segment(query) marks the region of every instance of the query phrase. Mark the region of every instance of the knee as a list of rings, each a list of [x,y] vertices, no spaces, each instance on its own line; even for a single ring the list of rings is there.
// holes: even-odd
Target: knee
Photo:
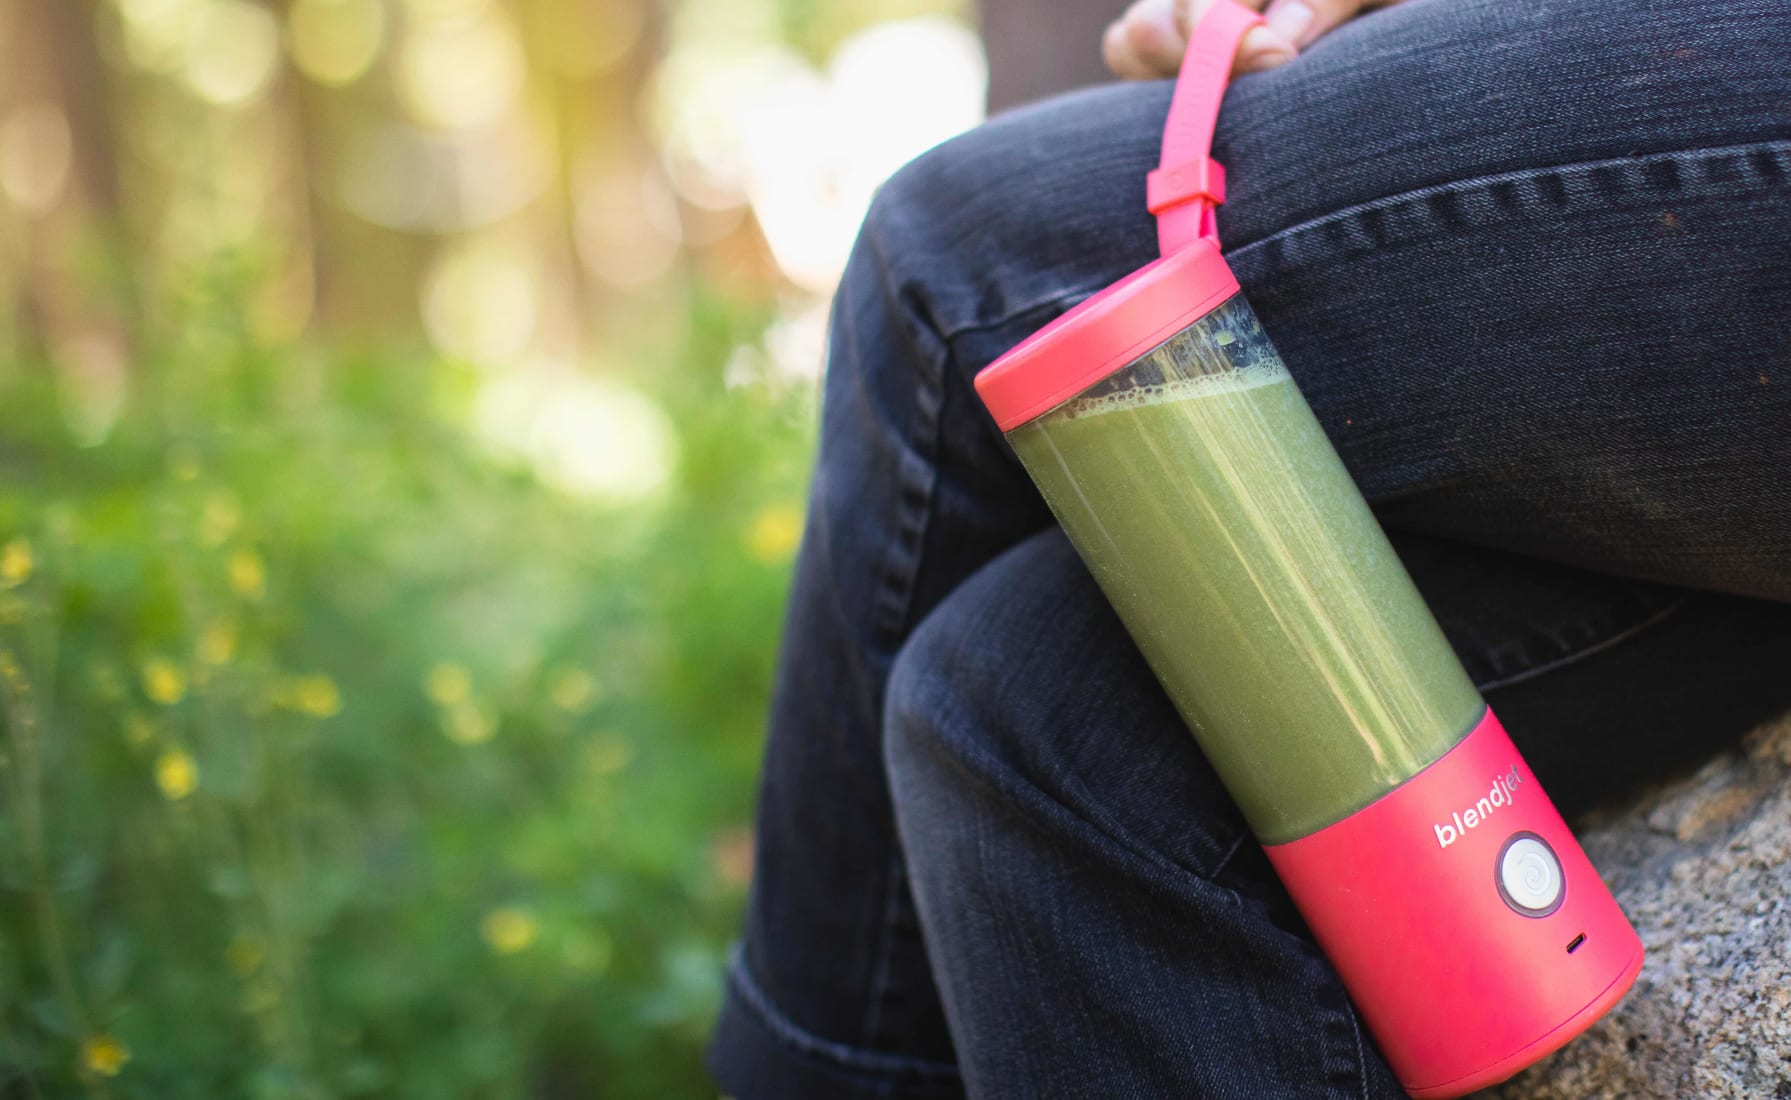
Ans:
[[[1003,691],[998,657],[986,648],[995,644],[987,626],[988,605],[976,598],[976,585],[968,582],[939,604],[908,637],[895,657],[886,689],[883,726],[885,760],[898,804],[913,806],[930,800],[952,785],[952,775],[964,780],[967,765],[979,766],[996,754],[994,742],[1003,736],[1005,706],[996,697]]]
[[[896,659],[885,702],[885,751],[894,802],[904,831],[971,815],[1029,819],[1062,836],[1100,837],[1164,856],[1203,877],[1212,877],[1247,831],[1243,820],[1106,601],[1060,530],[1054,528],[1021,543],[978,572],[935,609],[909,639]]]
[[[1019,772],[1047,775],[1057,769],[1049,759],[1066,724],[1050,722],[1050,714],[1077,696],[1102,690],[1102,684],[1084,684],[1066,665],[1074,660],[1065,631],[1076,639],[1088,635],[1090,612],[1112,614],[1091,604],[1071,610],[1087,577],[1059,530],[1053,529],[1026,541],[985,566],[933,609],[902,646],[890,674],[884,707],[886,755],[899,788],[905,778],[925,772],[925,782],[913,785],[917,792],[935,791],[967,779],[1005,785],[1004,776]]]

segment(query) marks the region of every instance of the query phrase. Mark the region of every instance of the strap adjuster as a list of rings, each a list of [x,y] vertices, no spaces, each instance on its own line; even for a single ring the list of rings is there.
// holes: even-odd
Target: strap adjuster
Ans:
[[[1147,209],[1155,216],[1189,201],[1203,200],[1209,207],[1222,204],[1225,200],[1225,171],[1221,164],[1208,155],[1172,166],[1155,169],[1147,174]]]

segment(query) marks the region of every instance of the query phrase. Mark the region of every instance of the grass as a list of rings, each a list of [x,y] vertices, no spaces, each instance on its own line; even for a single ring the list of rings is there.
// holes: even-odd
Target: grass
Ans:
[[[485,444],[476,428],[481,372],[419,354],[255,345],[219,303],[182,323],[180,339],[132,362],[123,410],[101,432],[51,370],[27,361],[0,362],[0,933],[0,1096],[181,1097],[712,1097],[697,1060],[748,879],[750,803],[776,628],[800,514],[814,396],[805,387],[723,383],[719,350],[752,338],[763,316],[694,298],[684,337],[655,353],[677,368],[621,380],[660,406],[674,428],[677,456],[658,491],[626,501],[577,496]]]

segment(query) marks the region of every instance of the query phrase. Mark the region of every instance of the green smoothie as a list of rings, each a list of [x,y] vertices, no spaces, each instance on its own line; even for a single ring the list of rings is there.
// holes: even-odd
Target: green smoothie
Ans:
[[[1148,356],[1142,384],[1102,387],[1010,432],[1009,439],[1262,842],[1272,845],[1309,834],[1368,804],[1445,753],[1479,721],[1483,704],[1312,413],[1272,352],[1243,369],[1214,369],[1210,351],[1201,370],[1189,370],[1185,347],[1179,363],[1172,348]]]

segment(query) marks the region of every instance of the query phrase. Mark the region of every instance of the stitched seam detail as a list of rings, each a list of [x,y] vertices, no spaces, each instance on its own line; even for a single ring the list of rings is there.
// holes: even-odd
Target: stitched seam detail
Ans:
[[[912,437],[926,453],[904,448],[898,459],[896,475],[900,513],[894,539],[884,550],[884,558],[877,572],[873,626],[878,644],[891,653],[899,645],[911,620],[915,585],[924,561],[926,535],[934,514],[934,495],[938,477],[933,458],[939,450],[940,414],[943,397],[937,388],[917,387],[916,399],[919,422]]]
[[[1622,631],[1582,647],[1562,656],[1477,686],[1482,692],[1489,691],[1521,683],[1556,670],[1572,665],[1610,649],[1643,633],[1681,610],[1697,596],[1697,592],[1688,592],[1652,615]]]
[[[1238,892],[1105,821],[1105,815],[1093,815],[1064,801],[1037,781],[971,741],[953,740],[950,754],[954,765],[973,782],[988,788],[1024,816],[1057,829],[1081,833],[1079,842],[1100,844],[1102,857],[1129,860],[1148,870],[1167,872],[1174,881],[1192,883],[1235,904],[1241,900]],[[936,734],[944,731],[935,725]]]
[[[900,896],[905,887],[902,858],[898,855],[892,858],[884,879],[884,904],[876,953],[877,959],[872,981],[862,1036],[867,1042],[875,1042],[880,1036],[884,1006],[890,991],[890,984],[893,977],[891,964],[894,951],[895,927]]]
[[[740,952],[737,947],[731,954],[728,970],[729,983],[745,1005],[778,1041],[805,1054],[820,1058],[852,1070],[878,1074],[905,1074],[956,1079],[961,1075],[955,1065],[863,1050],[822,1038],[796,1024],[775,1007],[747,970]]]
[[[1227,261],[1252,260],[1257,252],[1272,252],[1307,238],[1346,228],[1349,222],[1412,204],[1417,206],[1443,195],[1486,194],[1484,209],[1456,210],[1462,221],[1448,222],[1429,216],[1428,233],[1403,234],[1381,223],[1386,238],[1358,246],[1364,251],[1488,225],[1505,220],[1524,220],[1532,209],[1589,209],[1594,201],[1600,210],[1641,204],[1662,195],[1675,195],[1687,201],[1730,194],[1758,193],[1783,188],[1783,177],[1762,170],[1756,158],[1791,158],[1791,141],[1770,141],[1735,145],[1700,147],[1636,157],[1547,165],[1461,179],[1389,195],[1326,213],[1226,250]],[[1551,177],[1556,185],[1568,178],[1591,180],[1597,171],[1626,168],[1643,174],[1643,184],[1618,196],[1592,185],[1559,191],[1565,203],[1550,198],[1534,199],[1508,207],[1490,198],[1495,189]],[[1107,284],[1068,288],[1014,309],[996,320],[971,322],[938,330],[947,343],[961,335],[996,330],[1040,311],[1066,310]],[[1733,159],[1744,162],[1734,175],[1719,179],[1712,172],[1676,191],[1662,191],[1646,178],[1646,167],[1655,164],[1705,165]],[[1291,270],[1332,251],[1336,244],[1326,241],[1327,248],[1297,262],[1276,264],[1276,271]]]
[[[1391,218],[1381,223],[1386,239],[1363,241],[1364,250],[1524,217],[1530,209],[1561,210],[1596,202],[1601,209],[1646,204],[1664,194],[1693,198],[1778,189],[1780,175],[1762,170],[1756,157],[1791,153],[1791,141],[1773,141],[1724,146],[1700,147],[1645,155],[1531,167],[1455,180],[1406,191],[1341,208],[1226,250],[1228,259],[1237,259],[1295,238],[1330,232],[1346,238],[1339,230],[1373,212],[1383,215],[1401,208],[1427,206],[1427,200],[1449,201],[1450,211],[1447,218],[1425,209],[1425,232],[1401,234]],[[1694,166],[1729,158],[1744,158],[1746,170],[1720,180],[1705,172],[1703,178],[1665,189],[1650,168],[1657,165]],[[1509,206],[1493,198],[1500,186],[1546,180],[1547,195],[1526,195]],[[1454,201],[1470,196],[1487,195],[1486,203],[1471,205]],[[1674,179],[1684,181],[1686,174],[1675,174]],[[1612,187],[1613,181],[1631,186]]]
[[[1368,1089],[1368,1074],[1362,1040],[1361,1029],[1353,1006],[1346,997],[1345,1002],[1345,1011],[1350,1021],[1355,1042],[1357,1068],[1361,1089],[1362,1100],[1369,1100]]]
[[[1238,836],[1217,861],[1208,879],[1217,880],[1234,856],[1239,852],[1243,845],[1249,838],[1250,834],[1246,833]]]
[[[1135,836],[1099,799],[1084,794],[1084,805],[1077,807],[1025,768],[1015,769],[1024,787],[1054,808],[1089,827],[1106,840],[1120,845],[1158,867],[1171,869],[1229,894],[1236,892],[1217,881],[1219,871],[1251,835],[1247,827],[1240,829],[1211,871],[1162,850],[1150,840]],[[1091,716],[1109,711],[1104,694],[1091,692],[1083,695],[1077,713],[1063,717],[1066,724],[1088,723],[1091,737],[1099,729]],[[1049,781],[1086,792],[1080,773],[1073,767],[1058,766],[1048,769],[1053,773]],[[990,761],[994,756],[978,750],[976,754],[979,760]],[[1035,636],[1031,643],[1035,648],[1044,644],[1043,636]],[[1008,791],[1006,784],[996,784],[997,789]],[[964,744],[959,751],[969,751],[969,746]],[[982,779],[993,774],[978,773]]]

